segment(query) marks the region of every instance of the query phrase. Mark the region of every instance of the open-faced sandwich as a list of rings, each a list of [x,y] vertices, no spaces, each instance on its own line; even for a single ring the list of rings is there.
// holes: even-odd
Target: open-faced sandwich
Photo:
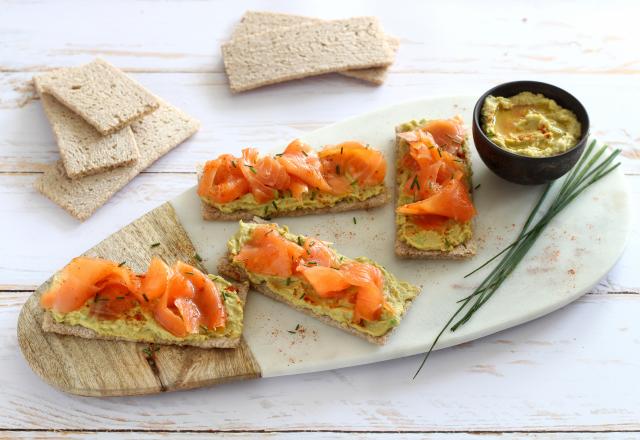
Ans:
[[[245,148],[240,157],[224,154],[206,163],[199,172],[198,193],[202,202],[202,212],[204,220],[250,220],[256,215],[264,218],[302,215],[370,208],[382,205],[389,200],[389,192],[385,185],[386,163],[382,153],[358,142],[352,141],[326,147],[316,153],[309,145],[294,139],[283,152],[274,156],[261,156],[255,148]]]
[[[399,257],[421,259],[460,259],[475,255],[472,220],[476,213],[472,200],[471,162],[467,139],[462,121],[458,116],[451,119],[413,121],[396,126],[397,169],[396,173],[397,195],[396,218],[396,239],[395,252]]]
[[[43,325],[44,331],[95,339],[121,340],[162,344],[188,345],[206,348],[229,348],[239,345],[243,327],[243,311],[248,284],[232,284],[220,276],[206,275],[195,267],[179,261],[170,267],[157,257],[152,259],[147,272],[139,276],[123,264],[103,259],[87,257],[77,257],[54,276],[46,291],[41,295],[40,304],[45,310]]]
[[[245,223],[241,221],[238,232],[228,241],[228,254],[221,262],[218,269],[224,275],[241,281],[248,280],[254,289],[268,296],[318,318],[324,322],[362,337],[375,344],[384,344],[391,331],[398,326],[404,314],[419,292],[418,288],[408,283],[400,281],[378,264],[366,258],[349,258],[339,254],[328,244],[318,239],[290,233],[287,227],[269,223]]]

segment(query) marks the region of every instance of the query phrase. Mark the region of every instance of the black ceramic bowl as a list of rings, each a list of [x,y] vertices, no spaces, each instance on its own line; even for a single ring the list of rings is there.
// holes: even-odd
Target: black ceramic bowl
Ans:
[[[510,182],[527,185],[541,184],[557,179],[569,171],[581,156],[587,142],[589,133],[589,117],[583,105],[572,95],[564,90],[550,84],[533,81],[517,81],[501,84],[491,89],[481,96],[474,107],[472,129],[473,137],[476,148],[483,161],[494,173]],[[555,156],[536,158],[514,154],[496,145],[487,137],[482,128],[481,111],[485,100],[489,95],[506,97],[510,97],[525,91],[542,94],[546,97],[555,100],[560,106],[573,112],[581,124],[581,137],[577,144],[571,149]]]

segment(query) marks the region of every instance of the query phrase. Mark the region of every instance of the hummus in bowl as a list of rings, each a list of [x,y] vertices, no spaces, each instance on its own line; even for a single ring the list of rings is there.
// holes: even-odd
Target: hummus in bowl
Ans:
[[[502,148],[515,154],[532,157],[548,157],[563,153],[576,146],[581,137],[582,127],[575,114],[570,110],[563,108],[554,100],[546,97],[542,94],[524,91],[510,97],[488,95],[484,101],[481,112],[482,120],[482,129],[492,142]]]

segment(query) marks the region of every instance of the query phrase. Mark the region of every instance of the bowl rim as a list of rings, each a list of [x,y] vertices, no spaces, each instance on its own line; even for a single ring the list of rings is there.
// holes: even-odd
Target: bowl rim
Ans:
[[[511,81],[499,84],[491,88],[481,95],[474,106],[472,123],[480,134],[492,147],[509,156],[523,160],[539,161],[546,160],[551,160],[567,156],[587,141],[590,136],[590,119],[587,110],[580,100],[567,91],[553,84],[532,80],[518,80],[516,81]],[[578,119],[581,124],[587,128],[584,131],[584,135],[580,137],[574,146],[564,152],[551,156],[535,157],[516,154],[496,144],[488,137],[484,131],[480,118],[481,109],[487,97],[497,90],[506,86],[515,85],[521,85],[525,85],[542,86],[554,88],[559,92],[574,100],[584,113],[585,121]],[[523,90],[520,92],[529,91],[533,93],[541,93],[544,97],[544,93],[533,90]]]

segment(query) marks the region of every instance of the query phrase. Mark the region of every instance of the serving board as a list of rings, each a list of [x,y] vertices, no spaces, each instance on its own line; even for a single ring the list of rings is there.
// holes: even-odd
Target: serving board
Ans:
[[[46,282],[26,303],[19,318],[18,332],[21,349],[32,368],[50,384],[72,393],[87,395],[118,395],[141,394],[203,386],[234,379],[277,376],[339,368],[390,359],[424,352],[456,307],[456,301],[469,294],[482,279],[485,271],[466,279],[462,277],[512,241],[543,188],[512,185],[489,172],[472,148],[475,193],[474,200],[479,213],[475,224],[478,255],[469,261],[413,261],[397,259],[393,254],[394,218],[392,206],[338,214],[276,219],[295,231],[334,242],[337,249],[348,256],[369,256],[400,277],[422,287],[422,292],[387,345],[379,347],[347,334],[256,293],[249,294],[245,314],[244,344],[238,350],[204,350],[193,348],[163,347],[154,354],[154,366],[149,364],[143,344],[88,340],[42,333],[39,326],[42,314],[36,301]],[[518,268],[474,318],[455,333],[445,332],[436,349],[457,345],[525,322],[556,310],[583,295],[609,271],[622,252],[630,226],[629,196],[623,174],[617,170],[592,187],[554,220]],[[204,258],[203,266],[212,273],[225,250],[226,239],[238,228],[236,222],[206,222],[201,219],[199,201],[193,187],[174,200],[149,213],[90,250],[91,254],[128,262],[141,271],[155,253],[171,261],[178,258],[193,262],[194,251]],[[306,135],[303,139],[316,147],[355,138],[384,151],[390,165],[386,184],[393,185],[394,125],[421,117],[444,118],[460,113],[469,127],[474,98],[468,97],[442,97],[404,103],[341,122]],[[148,244],[156,242],[163,244],[151,251]],[[283,145],[272,145],[274,152]]]

